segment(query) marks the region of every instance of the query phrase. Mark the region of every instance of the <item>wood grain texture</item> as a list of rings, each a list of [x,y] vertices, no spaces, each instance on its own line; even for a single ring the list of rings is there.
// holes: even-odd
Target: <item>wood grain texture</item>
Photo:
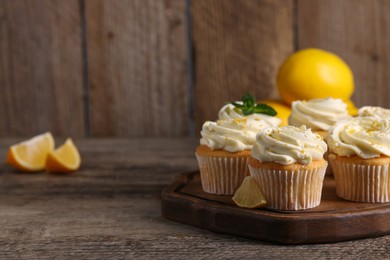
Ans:
[[[85,131],[83,104],[83,82],[79,0],[63,1],[59,0],[49,1],[23,0],[14,1],[0,1],[0,85],[1,89],[0,100],[0,136],[25,136],[32,135],[46,131],[50,131],[54,134],[68,136],[83,136]]]
[[[327,176],[324,181],[320,206],[314,208],[300,211],[287,211],[260,209],[246,209],[237,207],[232,200],[232,196],[221,196],[207,193],[203,190],[199,171],[180,174],[173,183],[162,191],[162,214],[169,219],[220,233],[228,234],[285,244],[299,244],[333,242],[350,240],[367,237],[376,237],[382,235],[390,235],[390,224],[388,220],[390,216],[390,203],[357,203],[344,200],[336,196],[336,184],[333,176]]]
[[[187,136],[189,131],[189,104],[188,49],[185,12],[186,8],[184,0],[166,0],[162,1],[146,0],[135,0],[112,1],[93,0],[86,2],[86,15],[88,36],[87,41],[88,53],[91,136]]]
[[[179,172],[198,169],[194,153],[198,140],[192,139],[152,139],[103,139],[75,140],[83,159],[82,169],[71,175],[27,174],[18,174],[5,165],[0,165],[0,239],[1,257],[9,259],[21,259],[114,258],[161,259],[237,259],[241,258],[288,259],[333,259],[386,259],[390,253],[390,236],[337,243],[290,246],[277,245],[238,237],[218,234],[170,221],[161,216],[159,195],[162,189],[169,184]],[[7,146],[21,139],[0,140],[0,157],[4,158]]]
[[[366,1],[364,0],[332,0],[326,1],[314,0],[298,0],[297,12],[298,38],[298,46],[300,49],[310,47],[322,48],[333,52],[342,57],[350,66],[354,74],[355,80],[355,93],[352,98],[355,102],[357,106],[370,105],[377,105],[390,108],[389,101],[390,90],[389,86],[390,76],[388,72],[390,68],[390,54],[387,49],[390,44],[390,28],[387,26],[390,22],[390,18],[387,13],[390,9],[390,2],[383,0]]]
[[[264,0],[259,1],[251,0],[244,1],[224,0],[191,0],[191,7],[195,70],[195,96],[196,100],[195,111],[196,131],[199,131],[205,120],[215,120],[219,109],[225,102],[239,100],[245,92],[251,92],[259,99],[273,98],[277,97],[275,85],[276,72],[284,58],[293,51],[293,1],[277,0],[278,1]]]

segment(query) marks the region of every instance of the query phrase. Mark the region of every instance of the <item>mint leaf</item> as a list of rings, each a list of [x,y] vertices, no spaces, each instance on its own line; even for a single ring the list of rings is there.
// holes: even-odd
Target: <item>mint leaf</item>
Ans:
[[[242,100],[243,104],[240,104],[236,102],[229,102],[233,105],[238,108],[242,110],[242,113],[246,116],[255,113],[264,114],[272,116],[275,116],[277,113],[272,107],[265,104],[256,104],[256,101],[255,96],[250,93],[247,93],[243,95]]]
[[[242,109],[243,114],[245,115],[249,115],[254,113],[255,111],[255,107],[250,107]]]
[[[229,102],[232,104],[236,107],[239,108],[243,109],[245,106],[241,104],[234,102]]]
[[[265,115],[276,116],[277,114],[277,113],[271,106],[264,104],[257,104],[254,109],[254,112],[256,113],[267,114]]]
[[[243,95],[242,100],[245,106],[250,107],[254,107],[256,103],[256,99],[255,99],[254,95],[251,94],[251,93],[247,93]]]

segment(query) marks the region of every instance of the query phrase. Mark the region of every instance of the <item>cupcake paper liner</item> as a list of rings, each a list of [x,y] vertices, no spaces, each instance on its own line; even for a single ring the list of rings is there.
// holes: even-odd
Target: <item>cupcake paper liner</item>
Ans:
[[[327,164],[323,167],[315,168],[309,170],[307,169],[303,169],[298,171],[280,170],[275,170],[256,168],[249,165],[250,174],[255,177],[267,201],[267,208],[279,210],[299,210],[312,208],[318,206],[321,201],[321,196],[324,178]]]
[[[352,201],[360,202],[381,203],[390,202],[390,181],[389,166],[388,164],[382,165],[365,165],[343,162],[335,160],[330,161],[335,176],[336,184],[336,192],[338,196],[344,199]]]
[[[202,186],[203,190],[208,193],[222,195],[233,195],[237,189],[238,189],[245,177],[249,175],[249,172],[247,164],[249,157],[219,157],[203,156],[196,154],[199,166]]]

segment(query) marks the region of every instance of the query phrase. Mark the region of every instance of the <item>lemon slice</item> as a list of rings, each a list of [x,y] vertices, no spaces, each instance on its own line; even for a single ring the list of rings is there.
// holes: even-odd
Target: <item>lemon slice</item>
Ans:
[[[264,196],[261,191],[254,177],[250,176],[246,176],[244,180],[241,185],[237,190],[232,198],[233,201],[235,202],[237,206],[245,208],[260,208],[265,206],[266,205],[266,201]]]
[[[7,163],[16,168],[23,171],[34,172],[43,170],[45,166],[46,159],[50,151],[54,150],[54,141],[52,136],[50,132],[48,132],[43,134],[36,136],[30,139],[17,144],[11,146],[8,151],[6,159]]]
[[[277,113],[276,117],[282,120],[280,126],[283,126],[288,125],[288,117],[289,117],[291,113],[291,109],[290,106],[287,105],[282,102],[283,101],[276,100],[266,99],[268,100],[264,100],[257,102],[259,103],[263,103],[268,105],[275,109],[277,112]]]
[[[62,146],[55,150],[50,152],[47,157],[46,165],[46,169],[50,172],[54,172],[65,173],[75,171],[80,168],[81,160],[80,155],[77,148],[73,143],[72,139],[68,138]]]
[[[347,109],[350,115],[352,116],[356,116],[358,113],[358,109],[353,102],[354,101],[348,100],[343,100],[347,105]]]

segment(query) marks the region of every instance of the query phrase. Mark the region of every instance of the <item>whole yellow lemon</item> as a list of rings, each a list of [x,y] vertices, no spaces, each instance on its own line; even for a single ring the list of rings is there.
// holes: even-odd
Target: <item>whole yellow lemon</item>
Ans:
[[[291,104],[294,100],[308,100],[316,98],[324,98],[328,97],[339,98],[346,100],[350,98],[354,90],[354,84],[353,75],[347,64],[338,56],[330,52],[318,49],[311,48],[298,51],[289,56],[280,67],[277,76],[277,85],[280,96],[287,104]]]
[[[277,113],[276,117],[282,120],[280,126],[284,126],[288,125],[288,118],[291,112],[291,108],[285,104],[281,101],[277,100],[267,99],[268,100],[263,100],[256,103],[261,103],[266,104],[270,106],[275,109]]]

